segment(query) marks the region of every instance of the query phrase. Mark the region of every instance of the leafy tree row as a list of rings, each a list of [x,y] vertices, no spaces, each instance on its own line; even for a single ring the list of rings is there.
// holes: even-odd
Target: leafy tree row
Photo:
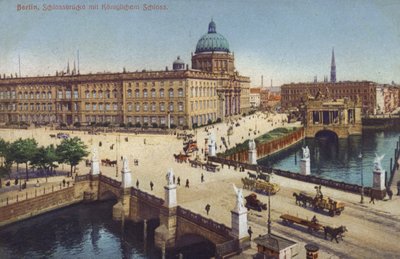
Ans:
[[[56,168],[58,164],[62,164],[62,163],[70,165],[70,176],[74,170],[75,171],[76,167],[82,159],[88,155],[87,147],[79,137],[73,137],[75,138],[63,139],[59,145],[55,146],[52,144],[46,147],[44,146],[39,146],[35,139],[31,138],[25,139],[21,138],[11,143],[0,138],[0,188],[1,186],[1,177],[10,176],[12,166],[15,162],[18,171],[19,164],[25,164],[26,176],[26,180],[29,181],[28,166],[34,169],[39,169],[45,172],[46,176]]]

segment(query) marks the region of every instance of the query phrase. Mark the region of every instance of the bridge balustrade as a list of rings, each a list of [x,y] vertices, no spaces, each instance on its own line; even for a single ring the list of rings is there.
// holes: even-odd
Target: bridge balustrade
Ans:
[[[151,194],[149,194],[138,189],[136,189],[132,187],[131,190],[131,195],[136,196],[140,198],[156,205],[161,206],[164,202],[164,200],[155,196]]]
[[[75,182],[87,181],[90,180],[90,174],[86,174],[84,175],[79,175],[75,176]]]
[[[177,215],[186,219],[194,223],[220,235],[227,238],[232,238],[230,235],[231,229],[223,224],[218,223],[210,219],[206,218],[199,214],[190,211],[179,206],[177,208]]]
[[[114,187],[119,188],[121,187],[121,182],[118,181],[111,178],[107,177],[103,175],[100,175],[99,178],[99,180],[108,184]]]

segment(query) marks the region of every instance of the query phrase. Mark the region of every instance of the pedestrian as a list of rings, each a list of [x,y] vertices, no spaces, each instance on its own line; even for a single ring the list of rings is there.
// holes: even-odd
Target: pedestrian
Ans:
[[[65,187],[66,182],[64,178],[62,182],[63,183],[63,187]]]
[[[139,189],[139,180],[137,180],[136,183],[136,188]]]
[[[14,183],[16,185],[18,185],[18,181],[19,181],[18,177],[16,177]],[[399,180],[399,182],[400,182],[400,181]]]
[[[173,175],[173,184],[175,184],[175,179],[176,181],[175,175]]]
[[[210,207],[210,206],[208,203],[205,207],[205,208],[207,215],[209,215]]]
[[[188,180],[187,178],[185,187],[188,188],[189,188],[189,178]]]
[[[390,200],[392,200],[393,192],[390,188],[387,189],[387,193],[388,195]]]
[[[153,191],[153,187],[154,185],[152,181],[150,181],[150,185],[151,191]]]
[[[177,185],[181,186],[180,185],[180,177],[178,175],[177,181]]]
[[[400,179],[397,183],[397,195],[400,196]]]
[[[248,231],[248,232],[250,239],[250,241],[253,233],[253,232],[251,228],[251,226],[249,226]]]
[[[202,172],[201,174],[201,181],[203,184],[204,180],[204,176]]]
[[[373,195],[371,194],[369,203],[371,203],[375,204],[375,199]]]

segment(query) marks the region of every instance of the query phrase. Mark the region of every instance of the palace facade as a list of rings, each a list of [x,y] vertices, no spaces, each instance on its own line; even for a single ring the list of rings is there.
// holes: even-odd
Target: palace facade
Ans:
[[[109,122],[113,124],[128,123],[146,125],[168,126],[173,125],[191,128],[195,126],[205,125],[218,119],[224,120],[233,116],[240,115],[250,110],[249,93],[250,78],[239,75],[234,66],[234,55],[230,52],[228,42],[222,35],[216,32],[215,22],[211,21],[207,33],[201,37],[196,46],[196,50],[192,57],[192,70],[179,58],[173,62],[173,70],[141,72],[106,73],[88,74],[82,75],[78,73],[67,74],[59,73],[55,76],[16,78],[1,78],[0,83],[0,123],[20,122],[35,123],[61,123],[72,124],[78,122],[84,125],[101,122]]]

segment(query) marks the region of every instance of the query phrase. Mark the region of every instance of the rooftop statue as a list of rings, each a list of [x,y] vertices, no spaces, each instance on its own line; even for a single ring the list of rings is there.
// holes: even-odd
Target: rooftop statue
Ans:
[[[375,152],[374,166],[374,170],[376,171],[380,171],[384,170],[382,168],[381,162],[385,155],[385,154],[381,156],[378,156]]]
[[[167,183],[168,185],[172,185],[173,183],[174,174],[172,170],[172,168],[170,168],[167,173],[166,176]]]
[[[209,139],[210,137],[210,143],[211,145],[215,145],[215,136],[211,131],[210,135]]]
[[[310,152],[308,146],[304,147],[306,148],[302,148],[303,152],[303,158],[306,159],[310,158]]]
[[[244,210],[244,204],[243,199],[244,201],[243,193],[243,189],[241,188],[237,188],[234,183],[233,186],[233,187],[236,194],[237,202],[236,200],[236,205],[235,209],[239,210],[240,212],[243,208]]]

